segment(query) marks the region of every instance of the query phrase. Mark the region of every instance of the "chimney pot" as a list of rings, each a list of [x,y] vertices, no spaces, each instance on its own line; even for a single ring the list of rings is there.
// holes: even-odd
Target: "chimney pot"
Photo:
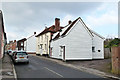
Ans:
[[[70,20],[69,19],[68,24],[71,24],[73,22]]]
[[[36,34],[36,32],[33,33]]]

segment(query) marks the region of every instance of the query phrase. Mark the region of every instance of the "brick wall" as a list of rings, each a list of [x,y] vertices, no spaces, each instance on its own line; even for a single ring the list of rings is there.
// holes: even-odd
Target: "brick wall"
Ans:
[[[3,33],[2,22],[2,16],[0,12],[0,59],[2,56],[2,37]]]
[[[2,50],[1,52],[2,48],[2,28],[0,24],[0,57],[1,59]]]

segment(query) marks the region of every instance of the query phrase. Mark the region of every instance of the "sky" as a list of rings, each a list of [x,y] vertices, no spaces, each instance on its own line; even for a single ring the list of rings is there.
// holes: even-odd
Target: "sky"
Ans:
[[[118,3],[116,2],[2,2],[2,8],[4,20],[5,29],[7,34],[8,41],[13,40],[18,40],[23,38],[27,38],[32,35],[33,35],[34,32],[40,33],[41,31],[45,29],[45,26],[49,27],[52,25],[54,25],[55,19],[56,18],[60,18],[60,25],[63,26],[67,25],[69,20],[74,21],[76,18],[81,17],[82,19],[88,27],[102,36],[106,38],[111,37],[117,37],[118,35]]]

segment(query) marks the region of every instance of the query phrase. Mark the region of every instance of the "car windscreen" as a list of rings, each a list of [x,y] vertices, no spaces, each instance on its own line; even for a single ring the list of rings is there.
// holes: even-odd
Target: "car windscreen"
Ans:
[[[17,52],[17,55],[27,55],[27,53],[25,52]]]

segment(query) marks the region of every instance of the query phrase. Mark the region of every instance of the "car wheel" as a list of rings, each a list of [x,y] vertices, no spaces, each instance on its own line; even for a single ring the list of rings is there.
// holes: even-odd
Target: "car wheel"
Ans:
[[[29,64],[29,62],[25,62],[28,64]]]

